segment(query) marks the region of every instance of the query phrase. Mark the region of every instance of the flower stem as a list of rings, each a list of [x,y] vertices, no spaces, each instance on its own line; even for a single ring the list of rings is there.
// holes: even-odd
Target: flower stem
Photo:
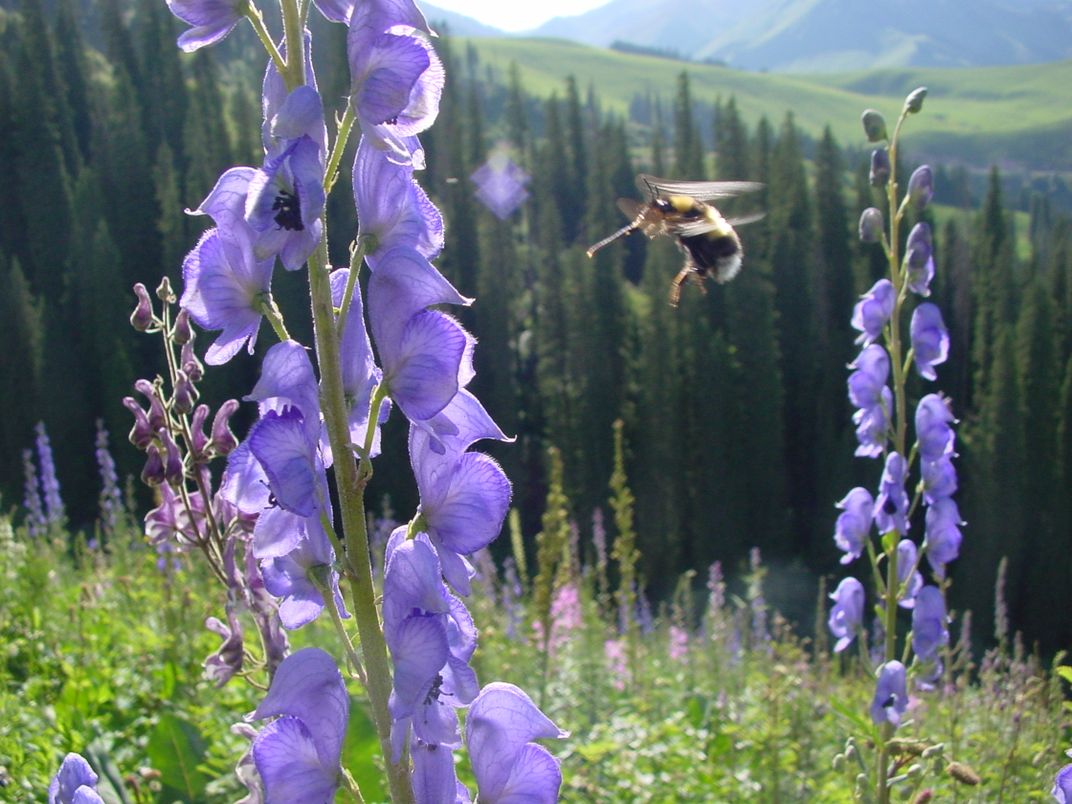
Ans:
[[[338,178],[338,169],[356,118],[352,103],[348,102],[342,118],[338,119],[338,128],[335,140],[327,164],[324,183],[325,192],[329,195]]]
[[[286,69],[286,64],[264,23],[263,17],[259,9],[251,4],[247,7],[246,16],[280,74],[284,76]]]

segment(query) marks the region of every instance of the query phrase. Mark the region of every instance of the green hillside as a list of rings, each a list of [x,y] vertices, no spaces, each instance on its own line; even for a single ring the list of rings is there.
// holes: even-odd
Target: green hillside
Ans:
[[[912,124],[914,153],[943,161],[1047,171],[1072,171],[1072,106],[1068,102],[1068,88],[1072,83],[1072,61],[1036,65],[966,69],[897,69],[808,77],[745,72],[712,65],[690,63],[599,49],[559,39],[468,39],[484,63],[505,74],[511,62],[517,62],[525,89],[540,96],[562,90],[564,77],[573,74],[582,88],[593,84],[604,107],[624,115],[634,94],[652,92],[670,100],[677,74],[687,69],[694,99],[710,102],[733,95],[746,122],[754,123],[762,114],[777,122],[791,109],[803,130],[816,134],[828,123],[841,143],[864,142],[857,122],[860,109],[873,106],[893,117],[906,93],[920,84],[930,88],[927,113]]]

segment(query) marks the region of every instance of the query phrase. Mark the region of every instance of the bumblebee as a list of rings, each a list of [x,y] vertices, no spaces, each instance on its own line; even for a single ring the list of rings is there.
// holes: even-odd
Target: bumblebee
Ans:
[[[657,178],[647,174],[637,176],[637,186],[647,200],[643,202],[623,198],[618,200],[618,207],[632,222],[587,249],[588,257],[605,246],[638,230],[651,239],[659,235],[672,236],[685,257],[684,265],[672,282],[669,295],[670,304],[676,308],[685,281],[691,281],[706,293],[702,279],[709,277],[721,284],[733,279],[740,270],[743,253],[740,238],[733,227],[760,220],[763,213],[728,219],[709,201],[731,198],[761,189],[763,184],[743,181],[724,182],[678,181]]]

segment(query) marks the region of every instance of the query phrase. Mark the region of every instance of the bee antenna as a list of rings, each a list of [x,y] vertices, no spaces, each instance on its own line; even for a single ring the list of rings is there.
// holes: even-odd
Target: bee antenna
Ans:
[[[599,250],[618,239],[628,235],[635,231],[638,227],[635,221],[627,225],[600,241],[588,248],[586,254],[590,258]]]

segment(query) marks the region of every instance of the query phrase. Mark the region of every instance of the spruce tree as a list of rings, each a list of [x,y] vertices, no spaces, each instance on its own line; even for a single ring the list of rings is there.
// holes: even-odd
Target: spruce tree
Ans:
[[[694,116],[688,74],[683,71],[678,77],[674,106],[674,172],[677,179],[702,180],[706,175],[704,163],[704,149]]]

